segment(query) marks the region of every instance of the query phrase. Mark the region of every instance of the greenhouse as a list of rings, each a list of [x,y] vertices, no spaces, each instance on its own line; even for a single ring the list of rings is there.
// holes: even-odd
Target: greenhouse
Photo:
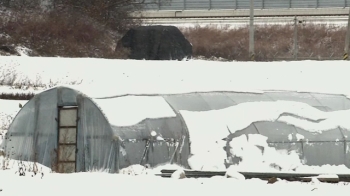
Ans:
[[[349,115],[350,101],[346,96],[314,93],[280,92],[249,93],[239,92],[209,92],[177,94],[143,95],[130,95],[108,98],[92,98],[74,89],[66,87],[55,87],[36,95],[20,110],[10,126],[6,139],[2,144],[6,154],[9,158],[26,161],[35,161],[62,173],[101,170],[114,173],[121,169],[135,164],[155,166],[166,163],[172,163],[196,170],[223,170],[230,164],[236,164],[243,159],[231,154],[232,150],[229,144],[242,135],[257,134],[267,137],[267,145],[278,150],[295,151],[304,164],[311,165],[332,164],[337,165],[344,164],[350,168],[348,152],[350,142],[347,138],[350,128],[347,122]]]

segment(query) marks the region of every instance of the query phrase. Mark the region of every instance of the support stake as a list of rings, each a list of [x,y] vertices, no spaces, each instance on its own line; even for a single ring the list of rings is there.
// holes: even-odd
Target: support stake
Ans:
[[[350,33],[350,9],[349,7],[349,11],[348,22],[347,31],[345,40],[345,44],[344,53],[343,60],[347,60],[349,59],[348,55],[349,51]]]
[[[296,16],[295,15],[294,22],[294,40],[293,38],[294,42],[294,49],[293,47],[294,51],[292,52],[294,52],[293,56],[295,61],[296,60],[298,59],[298,21]]]
[[[250,60],[254,61],[254,55],[255,57],[254,50],[254,0],[250,0],[250,17],[249,34],[249,54]]]

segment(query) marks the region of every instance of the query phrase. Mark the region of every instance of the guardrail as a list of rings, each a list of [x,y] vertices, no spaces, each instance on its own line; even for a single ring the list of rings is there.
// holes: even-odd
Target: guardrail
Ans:
[[[248,9],[243,9],[239,10],[168,10],[158,11],[146,10],[132,13],[130,17],[139,18],[202,18],[225,17],[249,17],[250,13]],[[307,8],[303,9],[254,9],[254,17],[272,17],[295,16],[347,16],[349,13],[349,8],[324,8],[314,9]]]
[[[243,9],[250,9],[250,0],[144,0],[144,9],[147,10],[202,10],[225,9],[236,9],[234,10]],[[350,6],[350,0],[254,0],[254,9],[283,9],[306,8],[344,8]]]

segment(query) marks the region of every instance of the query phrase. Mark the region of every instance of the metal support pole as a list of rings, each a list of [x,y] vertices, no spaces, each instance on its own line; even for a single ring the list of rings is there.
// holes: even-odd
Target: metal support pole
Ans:
[[[250,18],[249,35],[249,56],[250,60],[254,61],[254,55],[255,57],[254,50],[254,0],[250,0]]]
[[[293,38],[294,42],[294,49],[293,47],[294,51],[293,49],[294,55],[293,53],[294,59],[295,60],[297,60],[298,56],[298,21],[296,16],[295,15],[294,22],[294,40]]]
[[[344,60],[348,60],[349,59],[348,54],[349,50],[350,34],[350,7],[349,10],[348,23],[346,36],[345,43],[344,54],[343,58]]]
[[[262,0],[262,9],[265,9],[265,2],[266,1]]]

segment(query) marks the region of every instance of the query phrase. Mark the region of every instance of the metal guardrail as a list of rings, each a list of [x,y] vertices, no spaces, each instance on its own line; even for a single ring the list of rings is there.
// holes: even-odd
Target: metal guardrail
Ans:
[[[221,10],[208,10],[202,9],[204,10],[162,10],[158,11],[154,10],[145,10],[137,12],[132,13],[131,16],[137,18],[198,18],[231,17],[229,18],[236,17],[249,17],[250,11],[249,9],[229,10],[225,9]],[[254,17],[273,17],[308,16],[348,16],[349,12],[349,8],[320,8],[316,9],[310,8],[286,9],[281,8],[279,9],[254,9]]]
[[[144,5],[144,10],[202,10],[225,9],[250,9],[250,0],[145,0]],[[254,9],[280,9],[303,8],[344,8],[350,6],[350,0],[254,0]]]

